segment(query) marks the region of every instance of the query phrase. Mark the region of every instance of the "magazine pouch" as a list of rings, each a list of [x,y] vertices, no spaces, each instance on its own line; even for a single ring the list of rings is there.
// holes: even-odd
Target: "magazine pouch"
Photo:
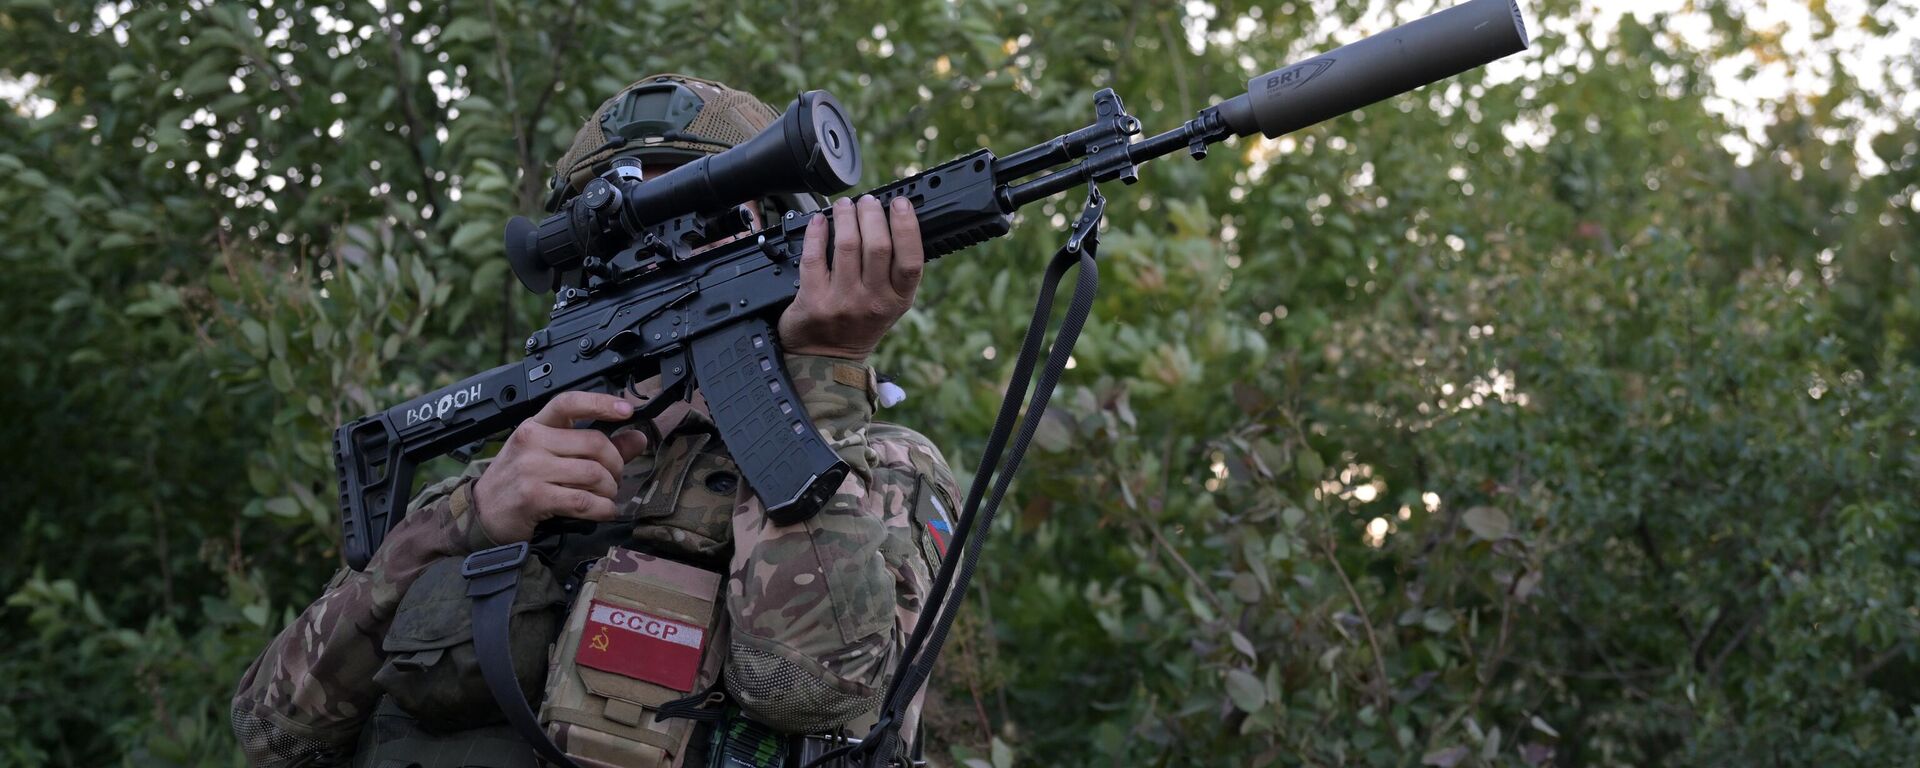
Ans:
[[[722,652],[714,650],[714,637],[723,630],[718,602],[722,579],[719,573],[617,547],[590,567],[553,651],[545,699],[538,717],[555,745],[583,766],[610,765],[658,768],[681,765],[696,721],[684,718],[655,721],[661,706],[712,688],[719,675]]]

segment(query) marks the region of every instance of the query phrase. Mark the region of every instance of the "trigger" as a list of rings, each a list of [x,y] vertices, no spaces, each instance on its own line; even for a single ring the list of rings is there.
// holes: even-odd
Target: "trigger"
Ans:
[[[624,393],[640,403],[636,408],[634,416],[629,422],[646,437],[650,446],[659,446],[662,440],[655,419],[671,401],[664,390],[656,396],[650,396],[638,390],[638,379],[629,377]]]

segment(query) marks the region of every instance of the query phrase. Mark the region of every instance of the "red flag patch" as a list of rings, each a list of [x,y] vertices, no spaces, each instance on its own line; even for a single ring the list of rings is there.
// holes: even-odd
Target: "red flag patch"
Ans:
[[[582,665],[661,685],[682,692],[690,692],[693,688],[700,664],[705,638],[705,629],[637,610],[593,600],[591,604],[576,661]]]

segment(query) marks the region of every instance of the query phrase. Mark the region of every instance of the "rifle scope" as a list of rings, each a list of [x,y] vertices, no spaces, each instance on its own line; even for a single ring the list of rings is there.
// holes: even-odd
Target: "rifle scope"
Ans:
[[[578,268],[588,256],[608,257],[630,245],[635,235],[647,227],[685,214],[718,212],[744,202],[776,195],[810,192],[825,196],[845,190],[858,181],[862,168],[855,132],[837,101],[823,89],[801,93],[775,123],[745,143],[718,154],[705,156],[642,183],[637,174],[614,172],[588,183],[579,196],[536,225],[524,217],[515,216],[506,224],[506,253],[514,274],[530,290],[541,294],[553,290],[558,273]]]

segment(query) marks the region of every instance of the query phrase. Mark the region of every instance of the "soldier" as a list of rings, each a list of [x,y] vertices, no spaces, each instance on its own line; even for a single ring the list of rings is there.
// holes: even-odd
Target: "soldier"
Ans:
[[[911,303],[924,265],[916,214],[903,198],[886,211],[871,197],[838,201],[808,224],[797,298],[778,321],[785,365],[813,423],[852,471],[828,506],[809,522],[772,525],[742,482],[699,398],[656,419],[657,447],[637,430],[612,435],[570,427],[584,420],[627,420],[634,406],[620,397],[583,392],[563,393],[514,430],[497,456],[422,493],[364,571],[341,570],[321,596],[272,642],[244,675],[231,707],[232,728],[253,765],[322,765],[529,765],[527,746],[502,724],[445,734],[422,730],[374,682],[391,655],[382,649],[404,595],[435,566],[499,544],[528,540],[538,523],[556,516],[601,521],[632,532],[624,544],[653,555],[725,572],[725,636],[707,652],[724,654],[724,690],[752,719],[785,734],[837,729],[876,711],[936,567],[956,484],[938,449],[912,430],[873,421],[878,385],[866,358]],[[748,94],[690,77],[663,75],[640,80],[603,104],[556,167],[554,206],[620,157],[637,157],[648,175],[740,143],[773,122],[777,112]]]

